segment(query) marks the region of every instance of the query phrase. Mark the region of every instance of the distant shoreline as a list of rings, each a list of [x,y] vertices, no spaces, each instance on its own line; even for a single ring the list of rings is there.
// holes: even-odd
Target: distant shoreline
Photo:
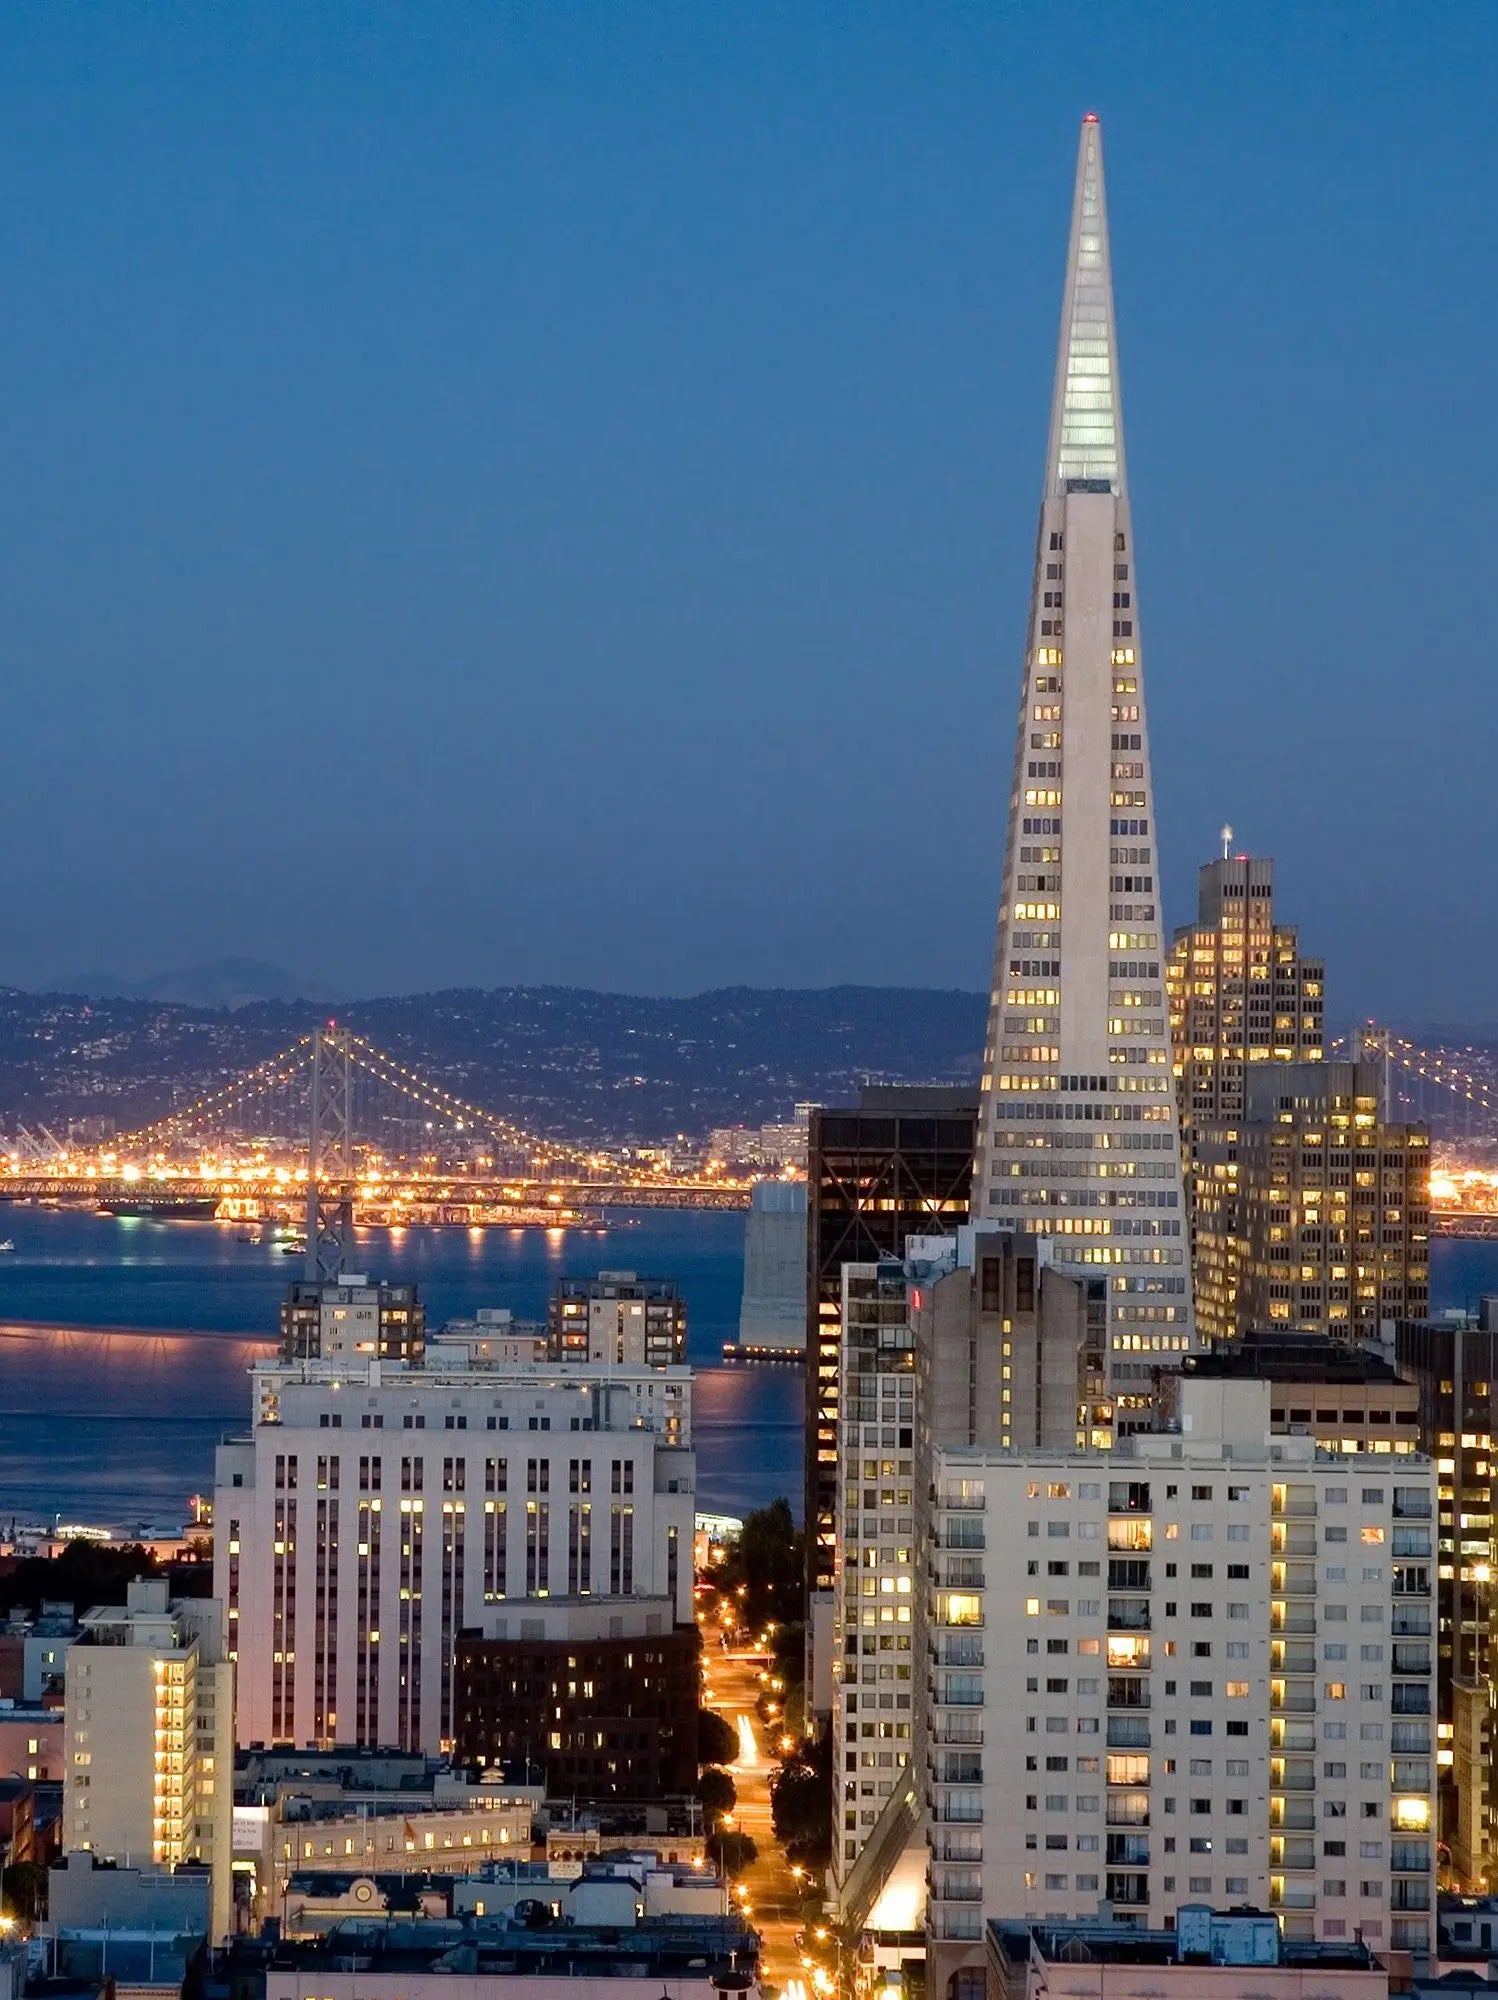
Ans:
[[[279,1343],[279,1334],[200,1327],[163,1327],[93,1323],[84,1324],[55,1318],[27,1319],[8,1316],[0,1319],[0,1338],[13,1334],[89,1334],[160,1339],[204,1338],[273,1346]]]

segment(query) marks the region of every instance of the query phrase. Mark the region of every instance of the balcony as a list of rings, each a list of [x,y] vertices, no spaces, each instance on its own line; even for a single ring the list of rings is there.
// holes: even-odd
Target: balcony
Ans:
[[[956,1715],[944,1718],[939,1713],[934,1721],[931,1741],[938,1746],[955,1745],[982,1747],[984,1735],[979,1717]]]
[[[1148,1878],[1145,1874],[1108,1873],[1106,1877],[1106,1899],[1119,1908],[1146,1908],[1149,1901]]]
[[[1432,1510],[1428,1495],[1421,1493],[1405,1493],[1396,1487],[1394,1497],[1392,1511],[1395,1519],[1430,1519]]]
[[[984,1816],[981,1794],[955,1792],[927,1799],[934,1823],[939,1824],[982,1824]]]
[[[1119,1834],[1109,1833],[1106,1838],[1106,1862],[1111,1867],[1147,1867],[1149,1863],[1149,1839],[1147,1835],[1130,1833]]]
[[[1412,1683],[1407,1685],[1395,1684],[1391,1691],[1391,1713],[1395,1715],[1428,1715],[1432,1712],[1430,1687],[1424,1683]]]
[[[1412,1880],[1396,1879],[1391,1883],[1390,1896],[1390,1908],[1395,1911],[1428,1911],[1431,1907],[1431,1893],[1428,1879]]]
[[[1275,1831],[1314,1831],[1317,1824],[1315,1806],[1312,1800],[1277,1798],[1271,1801],[1269,1820],[1270,1828]]]
[[[1148,1518],[1136,1519],[1109,1520],[1107,1532],[1107,1545],[1110,1551],[1125,1552],[1148,1552],[1152,1546],[1152,1523]]]
[[[1274,1634],[1314,1634],[1317,1628],[1314,1606],[1278,1603],[1271,1606],[1270,1628]]]
[[[1393,1532],[1392,1543],[1392,1553],[1395,1558],[1429,1558],[1431,1554],[1431,1537],[1428,1529],[1409,1527],[1396,1527]]]
[[[1318,1671],[1314,1645],[1299,1641],[1289,1642],[1274,1639],[1271,1643],[1271,1672],[1277,1675],[1313,1675]]]
[[[937,1536],[939,1547],[948,1550],[983,1550],[987,1544],[984,1524],[980,1520],[966,1519],[955,1519],[944,1524]]]
[[[933,1580],[936,1588],[963,1591],[984,1589],[985,1585],[984,1567],[981,1558],[967,1555],[958,1555],[937,1561]]]
[[[1150,1704],[1149,1682],[1142,1677],[1110,1674],[1107,1683],[1107,1707],[1110,1711],[1123,1710],[1149,1710]]]
[[[1426,1604],[1403,1602],[1395,1607],[1392,1615],[1391,1628],[1392,1635],[1397,1638],[1402,1636],[1429,1637],[1432,1631],[1430,1607]]]
[[[1105,1823],[1109,1826],[1124,1826],[1134,1828],[1147,1828],[1151,1823],[1148,1805],[1136,1803],[1131,1797],[1110,1795],[1106,1804]]]
[[[1148,1559],[1121,1557],[1110,1557],[1108,1568],[1108,1587],[1110,1591],[1149,1591],[1151,1587],[1151,1564]]]
[[[1418,1840],[1394,1839],[1391,1850],[1391,1867],[1394,1873],[1427,1876],[1431,1865],[1431,1849],[1429,1840],[1423,1838]],[[1421,1905],[1409,1907],[1427,1907]]]
[[[1395,1675],[1429,1676],[1431,1669],[1431,1650],[1428,1643],[1402,1643],[1395,1641],[1392,1650],[1392,1670]]]
[[[1293,1561],[1275,1560],[1271,1562],[1270,1586],[1272,1595],[1278,1597],[1308,1599],[1317,1596],[1314,1564]]]
[[[1109,1715],[1106,1719],[1106,1747],[1110,1749],[1147,1749],[1151,1747],[1151,1727],[1148,1719],[1116,1715]]]
[[[1431,1594],[1431,1581],[1429,1567],[1422,1565],[1416,1565],[1405,1568],[1395,1568],[1390,1594],[1396,1598],[1429,1598]]]
[[[1150,1605],[1148,1599],[1123,1599],[1110,1597],[1108,1601],[1108,1627],[1116,1631],[1149,1631],[1151,1627]]]
[[[1288,1771],[1281,1778],[1276,1778],[1271,1771],[1270,1784],[1271,1791],[1289,1793],[1314,1791],[1316,1784],[1314,1771]]]
[[[1317,1548],[1316,1530],[1313,1524],[1276,1522],[1271,1525],[1271,1550],[1274,1555],[1295,1558],[1314,1558]]]
[[[1429,1755],[1433,1749],[1429,1722],[1409,1721],[1396,1721],[1392,1726],[1392,1750],[1395,1755]]]
[[[1272,1714],[1299,1715],[1310,1715],[1316,1713],[1317,1699],[1314,1687],[1295,1683],[1271,1682],[1270,1710]]]
[[[1288,1884],[1281,1878],[1271,1877],[1269,1901],[1272,1909],[1299,1910],[1313,1910],[1316,1906],[1316,1895],[1314,1887],[1303,1887],[1297,1884]]]

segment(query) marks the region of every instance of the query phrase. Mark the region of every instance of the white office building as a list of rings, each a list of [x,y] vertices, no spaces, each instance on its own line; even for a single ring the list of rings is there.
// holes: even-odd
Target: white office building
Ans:
[[[935,1445],[916,1482],[926,1501],[922,1640],[931,1689],[917,1738],[930,1842],[930,1990],[981,1961],[984,1916],[1072,1919],[1100,1913],[1159,1928],[1187,1903],[1256,1904],[1278,1914],[1288,1937],[1418,1949],[1430,1942],[1434,1884],[1433,1462],[1319,1451],[1311,1439],[1271,1434],[1266,1382],[1184,1379],[1177,1431],[1131,1436],[1106,1455]]]
[[[215,1586],[223,1601],[227,1652],[238,1664],[238,1741],[243,1745],[391,1745],[438,1755],[453,1747],[456,1643],[459,1633],[504,1635],[506,1616],[521,1611],[528,1642],[564,1635],[588,1606],[618,1615],[622,1633],[691,1626],[695,1464],[691,1440],[691,1376],[687,1368],[481,1361],[458,1340],[435,1343],[421,1366],[308,1362],[255,1368],[253,1432],[219,1446],[215,1486]]]

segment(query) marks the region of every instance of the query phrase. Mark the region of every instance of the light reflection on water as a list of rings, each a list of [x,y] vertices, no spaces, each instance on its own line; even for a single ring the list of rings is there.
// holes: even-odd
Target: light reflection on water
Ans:
[[[61,1513],[95,1520],[176,1522],[190,1493],[210,1484],[214,1444],[224,1432],[245,1427],[249,1405],[245,1369],[272,1352],[281,1290],[302,1267],[272,1244],[241,1243],[236,1225],[105,1217],[0,1204],[0,1238],[13,1238],[16,1250],[0,1256],[0,1517],[42,1519]],[[484,1305],[509,1306],[523,1317],[540,1318],[554,1278],[620,1268],[679,1279],[688,1302],[690,1357],[700,1371],[695,1394],[699,1500],[704,1508],[740,1513],[784,1493],[801,1512],[803,1377],[798,1369],[722,1367],[721,1343],[735,1332],[742,1276],[743,1218],[736,1215],[661,1212],[603,1232],[422,1230],[359,1233],[371,1273],[417,1280],[434,1324]]]

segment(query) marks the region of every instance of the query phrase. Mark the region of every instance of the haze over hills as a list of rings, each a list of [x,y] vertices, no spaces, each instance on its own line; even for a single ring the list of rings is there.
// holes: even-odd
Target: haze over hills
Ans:
[[[272,963],[244,957],[232,956],[161,973],[135,981],[110,972],[83,972],[61,977],[51,982],[50,992],[85,996],[92,999],[131,998],[175,1002],[195,1007],[236,1009],[257,1001],[310,999],[322,1003],[335,997],[328,988]]]
[[[337,1015],[381,1047],[455,1093],[548,1136],[581,1140],[652,1139],[787,1116],[796,1101],[849,1102],[863,1079],[976,1082],[984,1030],[986,996],[957,990],[848,987],[812,990],[729,988],[682,998],[639,997],[563,987],[467,989],[339,1003]],[[314,998],[270,998],[213,1007],[131,996],[95,998],[0,988],[0,1129],[39,1121],[60,1132],[71,1118],[102,1116],[129,1130],[215,1089],[308,1031],[327,1009]]]

